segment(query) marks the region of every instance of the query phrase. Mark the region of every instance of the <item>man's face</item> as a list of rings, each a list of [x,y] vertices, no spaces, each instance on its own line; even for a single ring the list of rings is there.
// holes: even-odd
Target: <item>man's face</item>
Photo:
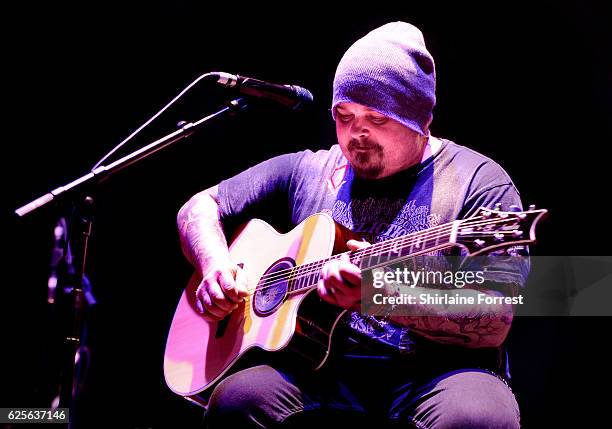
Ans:
[[[343,153],[348,160],[358,176],[371,179],[383,178],[410,167],[420,162],[426,142],[424,137],[396,121],[360,104],[350,103],[340,103],[336,108],[336,132],[339,144]]]

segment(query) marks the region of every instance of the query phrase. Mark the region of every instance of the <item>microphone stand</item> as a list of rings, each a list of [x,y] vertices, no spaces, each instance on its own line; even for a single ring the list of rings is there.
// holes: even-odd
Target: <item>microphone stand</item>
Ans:
[[[75,358],[81,344],[81,339],[84,309],[87,302],[86,295],[88,281],[85,275],[89,240],[93,226],[94,200],[89,193],[92,187],[100,183],[119,171],[178,141],[191,136],[209,120],[226,115],[232,116],[246,109],[248,106],[244,98],[238,98],[229,102],[222,109],[195,122],[181,122],[179,129],[133,152],[106,166],[99,166],[86,175],[55,189],[15,210],[16,214],[21,217],[45,206],[55,200],[68,199],[74,207],[67,230],[68,237],[65,241],[65,253],[73,251],[72,268],[65,271],[74,273],[73,285],[70,289],[69,296],[62,299],[59,308],[66,308],[63,323],[65,334],[60,364],[62,367],[60,382],[59,407],[69,409],[70,422],[67,427],[71,427],[74,420],[74,411],[77,394],[75,375],[78,377]],[[57,290],[62,294],[64,285],[57,284]]]

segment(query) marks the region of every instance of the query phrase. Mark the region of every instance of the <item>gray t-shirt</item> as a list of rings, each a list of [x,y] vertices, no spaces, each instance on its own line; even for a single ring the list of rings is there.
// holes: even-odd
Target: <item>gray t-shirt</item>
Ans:
[[[438,152],[421,163],[384,179],[368,180],[356,177],[338,145],[314,153],[310,150],[273,157],[219,184],[219,206],[221,219],[227,231],[252,218],[264,219],[282,231],[287,231],[314,213],[323,212],[330,214],[335,221],[356,232],[371,243],[382,241],[472,216],[483,206],[491,208],[499,202],[505,210],[511,205],[521,206],[519,194],[507,173],[494,161],[472,150],[444,139]],[[414,339],[409,328],[399,326],[384,319],[352,312],[344,320],[355,343],[373,341],[384,344],[403,353],[411,353],[414,347]],[[511,283],[523,286],[528,272],[528,263],[505,262],[503,258],[496,258],[495,265],[484,274],[488,282]]]

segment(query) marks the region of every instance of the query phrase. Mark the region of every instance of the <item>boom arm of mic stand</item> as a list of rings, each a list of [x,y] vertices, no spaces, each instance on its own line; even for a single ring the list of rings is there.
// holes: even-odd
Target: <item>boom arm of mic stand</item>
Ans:
[[[15,210],[15,212],[20,218],[38,209],[57,199],[62,195],[81,188],[86,185],[93,183],[98,183],[106,179],[113,174],[130,165],[141,160],[158,151],[174,143],[191,135],[200,128],[203,124],[212,119],[225,114],[235,114],[246,109],[247,105],[244,98],[238,98],[231,101],[222,109],[195,122],[190,122],[183,124],[181,128],[145,146],[106,166],[100,166],[89,173],[63,186],[57,188]]]

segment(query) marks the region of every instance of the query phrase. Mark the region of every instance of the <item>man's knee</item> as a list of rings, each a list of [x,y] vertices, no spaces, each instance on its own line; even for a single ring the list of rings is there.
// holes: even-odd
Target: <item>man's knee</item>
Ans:
[[[467,405],[451,408],[445,411],[439,421],[432,427],[439,428],[474,428],[519,429],[520,423],[518,413],[514,413],[507,408],[485,407]]]
[[[437,392],[422,403],[415,418],[426,427],[449,428],[520,428],[520,418],[518,406],[512,391],[503,381],[494,375],[483,371],[464,371],[455,373],[438,381],[431,392]]]
[[[264,427],[285,418],[289,408],[297,406],[297,404],[287,403],[286,399],[292,397],[291,392],[293,386],[276,370],[270,366],[260,365],[235,373],[225,379],[216,387],[211,396],[206,416],[207,427],[216,427],[220,424],[226,425],[232,423],[245,427]],[[278,400],[282,397],[285,401]]]

